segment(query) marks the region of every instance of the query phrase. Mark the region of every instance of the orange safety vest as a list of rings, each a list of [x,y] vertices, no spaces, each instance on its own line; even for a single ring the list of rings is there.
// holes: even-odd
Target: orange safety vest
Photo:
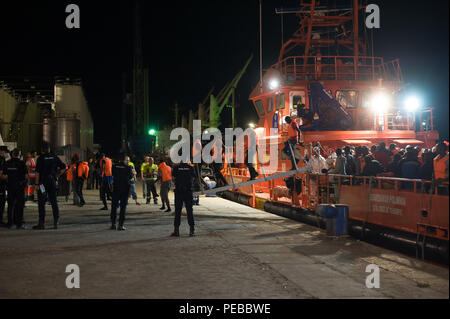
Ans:
[[[73,179],[73,169],[77,168],[76,167],[76,164],[72,164],[68,167],[70,168],[66,171],[66,177],[67,181],[72,181]]]
[[[26,164],[28,171],[28,176],[30,179],[34,179],[36,176],[36,164],[34,158],[28,158],[26,162]]]
[[[298,133],[297,128],[298,128],[297,124],[293,119],[292,121],[289,125],[288,130],[288,138],[291,139],[296,139],[297,141]]]
[[[434,178],[437,179],[444,179],[448,177],[448,170],[449,154],[445,155],[447,156],[442,157],[439,155],[434,158]]]
[[[172,168],[169,166],[164,162],[163,162],[159,164],[158,168],[161,172],[161,178],[162,182],[171,181],[172,179]]]
[[[79,179],[80,178],[83,177],[83,174],[86,179],[88,178],[89,170],[88,163],[86,162],[79,162],[78,167],[77,175]],[[75,167],[76,169],[76,166]]]
[[[101,177],[108,176],[112,176],[112,162],[110,158],[105,157],[105,159],[103,159],[100,161],[101,173]]]

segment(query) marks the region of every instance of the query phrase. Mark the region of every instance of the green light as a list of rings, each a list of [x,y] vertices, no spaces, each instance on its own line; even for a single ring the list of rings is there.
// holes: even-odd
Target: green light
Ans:
[[[153,129],[149,129],[148,134],[151,135],[155,135],[156,131]]]

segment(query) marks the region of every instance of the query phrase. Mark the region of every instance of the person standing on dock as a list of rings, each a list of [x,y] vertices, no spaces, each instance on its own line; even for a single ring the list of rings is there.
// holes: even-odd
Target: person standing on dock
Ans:
[[[183,162],[173,168],[172,173],[173,178],[175,183],[175,208],[174,231],[171,236],[179,237],[179,228],[181,221],[181,212],[184,203],[187,213],[188,223],[190,227],[190,231],[189,235],[194,237],[194,228],[193,203],[193,197],[192,190],[193,182],[195,175],[194,168],[187,163]]]
[[[136,172],[134,163],[132,162],[131,161],[130,157],[127,156],[125,159],[130,167],[131,167],[133,175],[133,177],[130,182],[130,191],[133,201],[134,199],[137,206],[141,205],[138,201],[137,197],[136,186],[136,178],[137,172]]]
[[[113,185],[111,211],[111,222],[112,224],[111,229],[114,230],[116,229],[117,209],[120,205],[119,224],[117,230],[122,231],[127,229],[124,226],[125,219],[126,213],[126,208],[128,203],[128,199],[130,192],[130,183],[134,176],[130,165],[129,164],[129,157],[124,155],[121,162],[112,166],[112,175]]]
[[[160,188],[160,192],[162,203],[162,207],[159,208],[162,210],[166,209],[165,212],[171,212],[171,209],[168,194],[171,186],[172,178],[172,168],[166,164],[165,160],[163,158],[158,166],[158,170],[159,174],[158,179],[159,179],[161,184]],[[167,210],[166,208],[167,205]]]
[[[19,149],[14,149],[11,154],[12,155],[12,159],[8,161],[3,165],[3,169],[1,173],[0,178],[7,181],[6,186],[7,184],[8,198],[7,197],[8,204],[8,220],[7,227],[12,228],[15,224],[17,229],[25,229],[23,220],[23,216],[25,201],[25,188],[27,185],[28,174],[27,176],[27,168],[25,162],[20,159],[21,154]]]
[[[4,226],[3,217],[5,208],[6,200],[6,181],[0,179],[0,225]],[[6,161],[5,156],[5,155],[8,151],[7,146],[0,146],[0,170],[1,172]]]
[[[100,161],[101,181],[100,192],[100,196],[104,206],[101,210],[108,210],[107,203],[107,198],[109,199],[111,196],[111,191],[113,179],[112,174],[112,162],[110,158],[106,157],[104,153],[103,152],[100,156],[101,160]]]
[[[158,177],[158,167],[155,163],[154,165],[154,160],[152,157],[148,157],[148,161],[147,161],[142,165],[141,170],[141,176],[143,179],[146,185],[146,204],[149,204],[151,200],[151,194],[153,197],[154,204],[158,204],[158,200],[156,199],[160,196],[157,193],[155,185]]]
[[[50,151],[50,147],[47,142],[43,142],[42,147],[42,155],[38,157],[36,165],[36,179],[35,184],[39,185],[38,196],[39,218],[39,223],[32,229],[45,229],[45,205],[48,199],[50,202],[52,207],[53,215],[54,229],[58,229],[59,217],[59,210],[57,202],[57,192],[58,188],[57,181],[59,177],[65,172],[66,166],[60,159],[60,158]]]

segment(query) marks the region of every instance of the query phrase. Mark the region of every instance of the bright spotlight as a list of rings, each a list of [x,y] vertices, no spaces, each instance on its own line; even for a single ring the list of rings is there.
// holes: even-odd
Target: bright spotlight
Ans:
[[[253,123],[249,123],[248,126],[253,129],[255,128],[255,124]]]
[[[372,97],[371,104],[373,110],[381,113],[385,112],[388,108],[390,103],[389,97],[386,94],[382,93],[378,93]]]
[[[413,112],[417,110],[420,106],[420,100],[416,97],[412,96],[412,97],[407,98],[405,102],[405,106],[408,112]]]
[[[279,80],[275,79],[271,79],[269,82],[269,89],[272,90],[276,89],[278,88],[280,84]]]

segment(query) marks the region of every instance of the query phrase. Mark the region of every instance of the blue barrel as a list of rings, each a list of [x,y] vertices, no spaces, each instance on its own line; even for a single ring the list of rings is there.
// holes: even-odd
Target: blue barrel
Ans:
[[[347,235],[348,225],[349,208],[348,205],[342,204],[337,204],[335,205],[337,212],[336,217],[334,220],[334,231],[336,236]]]
[[[337,214],[337,210],[335,206],[336,205],[328,204],[321,204],[316,207],[316,214],[328,219],[332,218],[336,218]]]

